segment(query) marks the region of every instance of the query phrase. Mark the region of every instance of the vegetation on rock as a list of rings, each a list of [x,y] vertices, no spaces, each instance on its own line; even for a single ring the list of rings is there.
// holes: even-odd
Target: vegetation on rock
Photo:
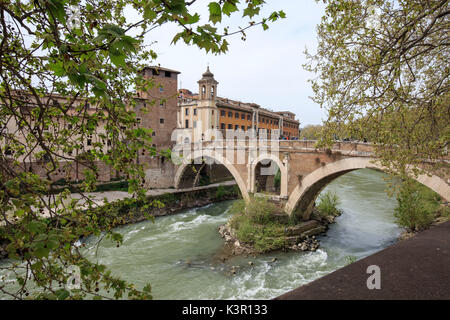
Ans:
[[[279,208],[265,197],[251,197],[250,201],[246,204],[245,200],[236,201],[230,210],[232,216],[229,223],[238,240],[242,243],[253,247],[257,252],[262,253],[285,248],[287,245],[285,241],[285,231],[286,225],[279,222],[274,218],[274,213],[280,212]]]
[[[319,212],[321,216],[339,216],[341,213],[337,206],[341,203],[338,197],[335,193],[328,191],[324,193],[323,193],[319,196],[319,200],[317,205],[316,206],[316,207]]]

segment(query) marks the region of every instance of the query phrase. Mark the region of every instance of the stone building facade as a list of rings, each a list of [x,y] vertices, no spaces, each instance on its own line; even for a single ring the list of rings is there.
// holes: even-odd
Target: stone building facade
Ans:
[[[252,129],[259,135],[263,133],[269,138],[279,139],[273,135],[277,134],[281,139],[292,140],[298,139],[300,122],[295,119],[295,114],[289,111],[275,112],[262,108],[258,105],[253,103],[245,103],[217,96],[217,88],[218,84],[208,67],[206,71],[198,82],[199,86],[199,94],[194,94],[186,89],[180,89],[179,106],[179,120],[178,124],[179,128],[192,129],[193,133],[192,139],[195,140],[199,137],[194,132],[202,132],[202,139],[208,139],[208,137],[204,137],[204,133],[209,130],[220,130],[223,132],[227,130],[233,130],[245,132]]]

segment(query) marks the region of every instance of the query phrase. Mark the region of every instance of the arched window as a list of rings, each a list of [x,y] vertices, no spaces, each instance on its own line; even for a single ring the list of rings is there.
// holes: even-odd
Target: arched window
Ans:
[[[211,98],[213,99],[215,96],[215,88],[213,85],[211,88]]]
[[[205,98],[206,94],[206,87],[204,86],[202,86],[202,98]]]

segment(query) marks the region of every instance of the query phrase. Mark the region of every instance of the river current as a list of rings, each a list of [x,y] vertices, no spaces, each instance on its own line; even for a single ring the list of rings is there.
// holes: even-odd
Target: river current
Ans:
[[[331,191],[336,193],[341,202],[339,206],[343,213],[329,229],[326,235],[319,237],[321,247],[315,252],[279,252],[251,257],[236,257],[223,262],[216,257],[225,242],[217,233],[218,226],[225,223],[229,218],[229,211],[232,201],[217,203],[205,207],[186,210],[174,215],[156,218],[154,222],[146,221],[121,227],[117,229],[124,236],[124,242],[119,248],[108,240],[103,240],[96,251],[96,237],[87,238],[85,252],[89,258],[106,265],[117,275],[136,284],[138,288],[151,282],[153,299],[270,299],[325,275],[346,265],[350,260],[363,258],[395,243],[402,230],[394,223],[393,210],[396,204],[395,199],[388,197],[385,191],[387,187],[381,172],[365,169],[346,174],[329,184],[322,192]],[[237,273],[233,276],[229,271],[231,266],[239,266]]]

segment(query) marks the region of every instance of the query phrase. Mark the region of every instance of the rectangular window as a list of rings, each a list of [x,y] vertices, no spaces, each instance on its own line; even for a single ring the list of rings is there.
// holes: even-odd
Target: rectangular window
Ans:
[[[189,109],[187,108],[185,108],[185,115],[189,115]]]
[[[241,120],[245,120],[245,114],[241,114]]]
[[[242,131],[245,131],[245,126],[241,126]]]
[[[221,123],[221,127],[222,131],[224,129],[226,129],[226,127],[225,123]]]
[[[197,109],[193,109],[193,113],[195,117],[197,114]]]
[[[237,111],[235,114],[235,118],[238,119],[239,119],[239,114]]]
[[[165,77],[166,77],[170,78],[171,76],[171,72],[167,71],[165,71]]]
[[[232,118],[233,114],[232,112],[228,112],[228,117]]]
[[[165,91],[164,90],[164,89],[161,85],[159,88],[160,93],[161,92]]]
[[[155,136],[156,135],[156,131],[153,131],[152,134],[152,136]]]
[[[232,124],[228,124],[228,128],[229,130],[233,129],[233,128]]]
[[[165,120],[162,118],[160,118],[160,124],[164,124]]]
[[[239,130],[239,125],[235,125],[235,130]]]
[[[189,128],[189,120],[185,120],[185,128]]]
[[[224,117],[226,116],[226,114],[225,110],[221,110],[221,116]]]
[[[247,120],[250,121],[251,121],[251,115],[247,115]]]

